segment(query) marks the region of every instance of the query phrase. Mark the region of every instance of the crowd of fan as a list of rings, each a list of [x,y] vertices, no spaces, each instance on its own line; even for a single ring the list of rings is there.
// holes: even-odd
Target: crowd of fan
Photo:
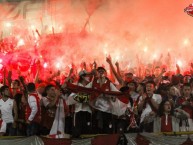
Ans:
[[[94,62],[90,71],[86,67],[86,63],[83,64],[81,70],[76,77],[74,68],[70,70],[69,74],[63,81],[59,80],[54,77],[45,81],[41,80],[41,76],[38,71],[35,82],[26,82],[25,78],[21,76],[15,80],[11,80],[11,74],[4,78],[0,91],[1,96],[0,103],[1,120],[0,125],[0,135],[6,136],[10,135],[15,136],[45,135],[63,137],[68,133],[73,137],[78,137],[83,134],[114,133],[141,132],[162,132],[193,131],[193,124],[192,120],[193,112],[193,81],[191,69],[182,74],[178,65],[177,65],[175,74],[161,66],[153,66],[150,68],[146,68],[142,71],[139,67],[136,71],[130,72],[121,72],[118,61],[115,68],[110,57],[107,57],[106,60],[109,65],[110,70],[109,75],[104,67],[99,66]]]

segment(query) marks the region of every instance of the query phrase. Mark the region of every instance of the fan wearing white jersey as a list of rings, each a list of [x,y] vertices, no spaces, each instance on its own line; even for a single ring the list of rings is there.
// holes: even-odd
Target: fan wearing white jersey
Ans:
[[[6,133],[5,135],[13,136],[16,135],[16,122],[18,117],[17,110],[17,106],[15,100],[11,99],[10,98],[10,92],[9,87],[5,85],[1,87],[0,92],[2,96],[2,98],[0,100],[0,108],[2,120],[6,123]]]

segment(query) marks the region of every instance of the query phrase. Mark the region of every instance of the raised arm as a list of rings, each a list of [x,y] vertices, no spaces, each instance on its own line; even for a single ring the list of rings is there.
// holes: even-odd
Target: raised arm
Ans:
[[[90,63],[90,68],[91,72],[89,73],[93,76],[91,77],[96,77],[97,75],[97,69],[96,71],[97,67],[97,64],[95,60],[93,63]]]
[[[181,73],[180,71],[180,67],[177,63],[176,66],[176,73],[177,75]]]
[[[112,82],[115,83],[115,79],[114,74],[110,66],[110,76],[109,77]],[[110,56],[109,57],[111,60]]]
[[[72,67],[69,72],[68,76],[65,80],[61,87],[63,89],[65,89],[67,85],[67,83],[70,81],[71,77],[72,73],[73,74],[74,69]]]
[[[83,62],[80,64],[81,70],[87,70],[87,67],[85,62]]]
[[[164,67],[158,77],[154,79],[154,81],[157,85],[161,80],[163,75],[166,71]]]
[[[60,70],[56,71],[58,72],[53,73],[51,77],[48,78],[48,81],[51,81],[56,77],[60,75]]]
[[[117,73],[120,77],[121,76],[120,69],[118,61],[115,63],[115,64],[117,68]]]
[[[23,87],[23,93],[25,100],[26,102],[28,98],[28,93],[26,84],[23,76],[19,76],[19,79]]]
[[[37,64],[37,70],[34,81],[35,84],[38,83],[39,79],[39,74],[41,65],[40,67],[40,61],[39,61],[35,64]]]
[[[7,82],[8,80],[8,86],[11,86],[12,80],[12,70],[9,70],[8,73]]]
[[[191,66],[190,70],[192,76],[193,74],[193,64],[192,62],[190,66]]]
[[[118,81],[121,85],[124,85],[124,81],[121,77],[121,76],[118,75],[112,63],[111,58],[107,57],[106,60],[110,67],[113,73]]]
[[[3,67],[3,85],[6,85],[6,67]]]

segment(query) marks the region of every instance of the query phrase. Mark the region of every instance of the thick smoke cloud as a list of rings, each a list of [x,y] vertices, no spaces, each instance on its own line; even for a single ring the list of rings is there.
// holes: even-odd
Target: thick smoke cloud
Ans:
[[[54,1],[46,1],[34,3],[31,3],[33,11],[29,11],[25,15],[20,13],[17,19],[8,19],[7,16],[8,3],[1,3],[0,7],[1,17],[0,15],[2,38],[10,37],[14,37],[19,40],[24,39],[25,46],[21,43],[14,51],[14,56],[22,57],[20,54],[30,54],[31,58],[30,63],[33,63],[34,59],[40,59],[41,63],[47,62],[50,67],[54,67],[57,63],[61,63],[61,69],[64,69],[73,63],[75,64],[79,64],[83,61],[89,62],[97,61],[99,65],[107,65],[104,58],[110,54],[114,62],[119,61],[123,69],[128,69],[137,65],[137,56],[145,65],[159,59],[162,53],[163,55],[163,62],[167,64],[168,62],[167,55],[169,52],[172,57],[172,68],[180,60],[185,68],[188,65],[192,59],[193,18],[184,12],[184,8],[191,4],[192,0],[182,0],[178,1],[174,0],[116,0],[60,0]],[[22,10],[24,1],[16,5]],[[7,63],[13,56],[13,54],[7,55]],[[8,22],[12,23],[10,27],[4,24]]]

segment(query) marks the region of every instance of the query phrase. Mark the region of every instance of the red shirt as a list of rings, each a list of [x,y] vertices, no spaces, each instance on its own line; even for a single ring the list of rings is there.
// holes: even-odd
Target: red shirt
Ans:
[[[161,118],[161,132],[172,132],[172,116],[170,115],[169,114],[166,118],[166,115],[163,115]]]

